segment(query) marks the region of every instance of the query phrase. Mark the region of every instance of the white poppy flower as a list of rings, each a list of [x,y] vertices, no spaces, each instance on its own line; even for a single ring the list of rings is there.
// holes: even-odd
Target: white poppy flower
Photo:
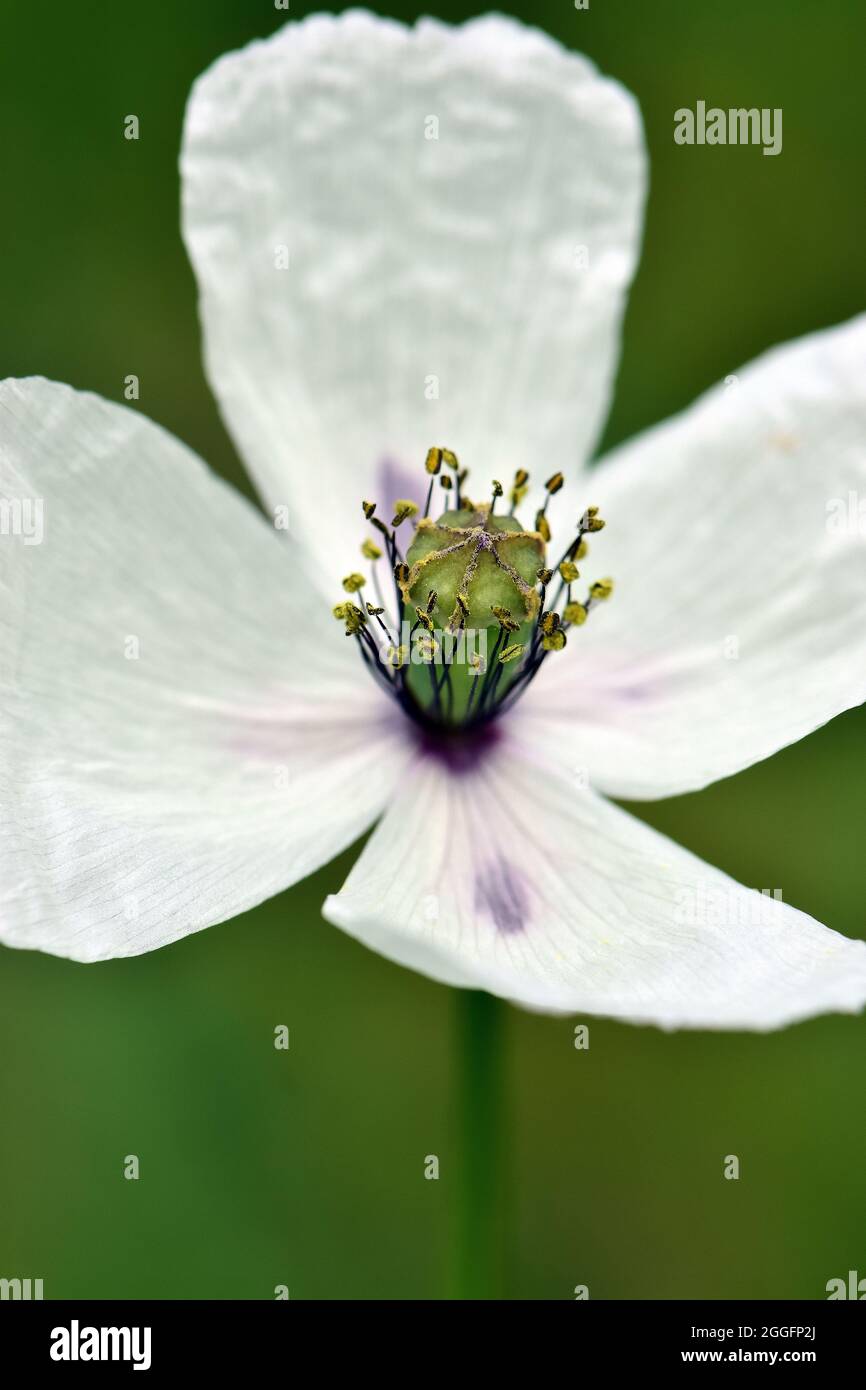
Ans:
[[[866,1001],[866,950],[791,907],[743,888],[616,807],[605,796],[651,799],[698,789],[770,755],[866,697],[866,563],[858,528],[827,525],[833,501],[866,494],[866,318],[772,351],[681,414],[584,472],[606,415],[624,302],[638,252],[646,155],[635,101],[617,84],[542,34],[501,18],[411,28],[357,13],[314,17],[220,60],[194,86],[182,148],[183,228],[200,287],[208,376],[272,520],[266,520],[183,446],[137,412],[38,378],[2,383],[2,940],[87,962],[148,951],[250,908],[324,864],[376,824],[344,887],[324,904],[325,916],[376,951],[449,984],[483,989],[538,1010],[586,1012],[663,1025],[765,1029]],[[605,517],[605,531],[593,536],[572,600],[584,602],[588,585],[612,576],[616,593],[545,648],[534,633],[559,584],[555,574],[535,615],[536,581],[514,590],[522,648],[508,664],[490,659],[468,728],[443,732],[431,683],[372,657],[371,638],[397,614],[392,589],[379,616],[361,602],[387,585],[406,548],[371,564],[359,543],[386,539],[365,523],[361,499],[386,522],[397,499],[423,501],[430,446],[446,446],[489,502],[491,481],[529,472],[516,512],[532,533],[552,474],[546,521],[555,533],[541,570]],[[483,508],[459,542],[465,557],[482,545],[486,582],[496,568]],[[348,638],[330,611],[340,596],[363,612]],[[343,594],[340,580],[357,569],[368,585]],[[417,517],[402,521],[397,541],[409,544]]]

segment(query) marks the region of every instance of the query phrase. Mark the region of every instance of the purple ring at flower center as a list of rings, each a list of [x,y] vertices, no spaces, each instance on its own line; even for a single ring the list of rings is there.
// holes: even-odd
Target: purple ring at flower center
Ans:
[[[458,727],[452,728],[413,724],[412,728],[419,754],[424,759],[435,761],[453,775],[460,776],[476,771],[479,765],[487,759],[503,738],[502,728],[493,720],[466,731]]]

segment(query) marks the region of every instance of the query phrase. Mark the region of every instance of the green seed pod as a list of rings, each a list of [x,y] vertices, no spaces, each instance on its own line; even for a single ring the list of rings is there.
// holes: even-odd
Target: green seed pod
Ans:
[[[486,627],[491,624],[491,612],[497,608],[508,610],[520,622],[532,618],[538,610],[537,574],[545,559],[545,544],[538,533],[524,531],[515,516],[490,516],[488,507],[447,511],[436,521],[424,517],[417,525],[415,537],[406,556],[410,572],[401,586],[406,602],[422,607],[431,587],[437,593],[436,625],[445,628],[459,604],[467,626]]]

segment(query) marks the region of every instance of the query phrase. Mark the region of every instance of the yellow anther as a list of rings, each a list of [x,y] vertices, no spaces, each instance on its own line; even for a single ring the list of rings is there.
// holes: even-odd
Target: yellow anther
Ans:
[[[574,554],[574,559],[578,561],[583,559],[588,553],[589,549],[588,542],[582,538]]]
[[[356,572],[348,575],[342,581],[342,586],[347,593],[357,593],[366,583],[365,576]]]
[[[491,609],[499,624],[502,630],[506,632],[513,633],[518,631],[520,626],[519,622],[515,620],[509,610],[500,605],[494,605]]]
[[[428,632],[432,631],[434,626],[433,620],[429,613],[422,608],[416,608],[416,613],[418,621]]]
[[[449,467],[456,471],[459,467],[459,462],[455,453],[451,449],[443,448],[442,453],[443,462]]]
[[[422,661],[428,664],[432,663],[439,649],[439,645],[437,641],[433,636],[422,634],[415,641],[415,649]]]
[[[514,487],[517,489],[523,489],[529,480],[529,475],[527,471],[521,468],[515,473],[514,482]]]
[[[499,659],[501,663],[506,664],[518,658],[524,652],[524,644],[514,643],[504,648],[500,654]]]
[[[443,462],[443,452],[442,448],[432,447],[427,452],[425,463],[426,470],[429,474],[434,475],[439,473]]]
[[[387,660],[389,665],[396,669],[400,669],[408,662],[409,656],[409,651],[408,646],[404,645],[396,646],[390,645],[387,652]]]
[[[545,543],[549,543],[551,538],[551,533],[549,524],[543,511],[539,510],[536,515],[535,524],[535,529],[541,536]]]
[[[543,568],[538,571],[536,576],[540,583],[544,586],[550,583],[553,575],[553,571],[547,568]]]
[[[573,562],[566,560],[559,565],[559,572],[561,577],[565,583],[569,584],[575,581],[579,576],[579,572],[577,567]]]
[[[394,504],[394,515],[392,519],[391,525],[396,528],[406,519],[417,514],[419,509],[416,503],[407,499],[398,499]]]
[[[367,620],[366,615],[357,606],[350,602],[346,602],[336,606],[333,610],[334,616],[339,618],[345,622],[346,635],[355,635],[359,633]]]
[[[492,493],[494,498],[500,498],[503,494],[503,489],[502,485],[499,481],[494,479],[492,482]]]
[[[561,619],[559,614],[555,611],[548,611],[543,614],[540,620],[540,627],[542,632],[545,636],[552,635],[560,626]]]
[[[384,612],[384,608],[375,606],[368,601],[366,605],[366,610],[369,615],[374,617],[379,616]]]
[[[443,489],[448,490],[452,489],[453,481],[450,475],[444,474],[440,478],[440,484]]]
[[[587,611],[584,605],[579,602],[575,601],[566,605],[563,611],[563,618],[564,622],[577,626],[583,625],[587,618]]]
[[[566,645],[566,634],[560,627],[549,634],[544,636],[542,643],[544,650],[549,651],[555,651],[562,650]]]
[[[453,635],[460,631],[464,625],[469,611],[469,602],[467,596],[460,591],[455,594],[455,607],[450,616],[448,624],[448,631]]]
[[[376,503],[367,501],[366,500],[362,502],[362,506],[366,519],[370,520],[373,516],[376,509]]]
[[[591,507],[586,510],[580,524],[581,531],[597,532],[604,528],[605,524],[604,520],[597,515],[598,511],[598,507]]]
[[[402,585],[408,580],[410,569],[408,564],[404,563],[399,563],[394,566],[394,577],[397,582]]]
[[[374,561],[380,559],[383,552],[376,544],[369,539],[366,539],[362,542],[361,549],[362,554],[367,558]]]
[[[564,483],[564,478],[562,472],[557,472],[548,479],[545,484],[545,488],[550,495],[553,495],[561,489]]]
[[[529,490],[527,486],[514,486],[511,490],[509,497],[513,510],[516,510],[521,504],[527,495]]]
[[[486,658],[479,653],[473,652],[469,655],[468,663],[472,677],[484,674],[487,668]]]
[[[593,599],[598,600],[606,600],[612,595],[614,587],[613,579],[605,578],[592,584],[590,588],[590,594]]]

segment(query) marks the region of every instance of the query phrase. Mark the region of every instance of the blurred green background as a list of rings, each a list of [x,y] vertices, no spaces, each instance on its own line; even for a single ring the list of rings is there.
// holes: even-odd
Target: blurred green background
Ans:
[[[44,1277],[46,1297],[270,1298],[280,1282],[297,1298],[439,1298],[446,1288],[458,1152],[454,994],[371,954],[320,919],[319,904],[347,873],[350,855],[258,910],[150,956],[91,967],[9,950],[0,955],[0,1191],[0,1276]],[[590,1050],[574,1051],[573,1023],[507,1010],[508,1170],[503,1225],[507,1297],[568,1299],[579,1282],[596,1298],[823,1297],[827,1279],[866,1267],[866,1018],[822,1018],[769,1036],[677,1034],[590,1020]],[[683,0],[593,0],[585,13],[563,0],[510,9],[583,51],[636,92],[644,113],[653,171],[644,252],[627,319],[622,365],[607,444],[674,411],[768,345],[846,318],[866,303],[862,71],[866,10],[851,0],[732,0],[713,5]],[[193,78],[221,53],[274,30],[286,17],[266,0],[13,5],[4,0],[0,92],[4,203],[0,232],[0,376],[40,373],[120,399],[126,372],[141,375],[143,408],[241,486],[248,487],[203,378],[193,280],[179,236],[177,157],[184,102]],[[752,887],[782,887],[785,898],[849,935],[864,935],[864,711],[849,714],[774,760],[700,794],[637,809],[645,818]],[[756,148],[684,149],[673,144],[673,110],[703,97],[709,104],[783,107],[784,153],[770,160]],[[122,139],[123,115],[141,116],[140,142]],[[141,1156],[141,1181],[122,1179],[125,1154]],[[440,1155],[440,1182],[422,1180],[425,1154]],[[741,1181],[723,1180],[722,1159],[739,1154]],[[273,1028],[290,1026],[290,1051],[274,1051]],[[441,4],[436,13],[454,21],[474,11]]]

